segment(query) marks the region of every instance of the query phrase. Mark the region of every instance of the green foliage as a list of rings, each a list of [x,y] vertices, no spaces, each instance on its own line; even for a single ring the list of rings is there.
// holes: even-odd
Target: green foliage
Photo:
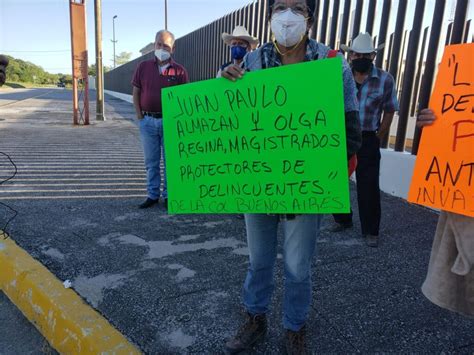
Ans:
[[[115,56],[116,60],[116,66],[118,66],[126,63],[130,61],[133,54],[132,52],[121,52],[121,53]]]
[[[72,75],[68,74],[64,75],[65,74],[58,74],[58,78],[57,82],[64,83],[66,85],[72,85]]]
[[[88,75],[91,76],[96,76],[96,65],[94,64],[90,65],[89,64],[88,71]]]
[[[9,64],[6,70],[7,78],[8,82],[25,83],[30,83],[46,85],[49,84],[56,84],[62,74],[52,74],[47,72],[41,67],[29,62],[14,58],[10,56],[7,56],[9,60]]]
[[[58,83],[63,83],[68,86],[72,85],[72,74],[52,74],[47,72],[41,67],[30,62],[25,61],[8,56],[9,64],[6,70],[7,78],[7,82],[19,84],[26,83],[40,85],[55,85]],[[96,76],[96,67],[94,63],[88,67],[88,74],[92,76]],[[132,54],[124,52],[120,55],[128,61]],[[111,67],[104,66],[104,73],[112,69]]]
[[[95,77],[96,75],[96,66],[97,65],[93,64],[88,67],[88,75],[93,76]],[[103,69],[104,73],[110,71],[111,69],[111,67],[103,66]]]

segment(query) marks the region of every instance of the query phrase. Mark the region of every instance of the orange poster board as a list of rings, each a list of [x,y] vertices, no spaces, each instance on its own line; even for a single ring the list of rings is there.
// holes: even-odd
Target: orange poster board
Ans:
[[[423,205],[474,217],[474,48],[474,44],[453,45],[446,47],[439,70],[429,107],[434,111],[437,118],[433,125],[424,128],[408,197],[408,201]]]

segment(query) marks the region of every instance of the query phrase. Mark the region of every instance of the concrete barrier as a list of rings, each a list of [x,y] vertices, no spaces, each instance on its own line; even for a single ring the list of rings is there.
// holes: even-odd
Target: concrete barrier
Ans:
[[[40,332],[57,351],[64,354],[140,354],[139,350],[114,328],[100,314],[85,303],[72,289],[68,288],[41,264],[33,258],[13,241],[8,238],[0,237],[0,288],[16,306]],[[0,235],[6,236],[1,230]]]

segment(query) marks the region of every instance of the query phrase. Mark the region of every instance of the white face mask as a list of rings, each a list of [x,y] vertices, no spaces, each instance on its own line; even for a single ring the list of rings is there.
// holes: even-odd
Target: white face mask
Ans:
[[[155,55],[158,60],[162,62],[168,60],[171,56],[170,52],[167,51],[163,49],[156,49],[155,51]]]
[[[306,32],[307,28],[307,23],[306,19],[303,15],[299,14],[295,14],[290,8],[286,10],[281,12],[274,13],[271,20],[271,29],[274,35],[277,42],[278,43],[286,47],[291,47],[297,44],[302,38]]]

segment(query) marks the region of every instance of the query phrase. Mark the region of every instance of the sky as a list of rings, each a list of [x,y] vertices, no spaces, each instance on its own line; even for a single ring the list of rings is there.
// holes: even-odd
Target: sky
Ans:
[[[0,0],[0,53],[8,55],[35,63],[50,73],[71,73],[69,6],[69,0]],[[113,66],[113,24],[112,17],[117,14],[115,21],[116,42],[116,53],[132,52],[132,59],[140,56],[139,50],[149,43],[154,41],[154,35],[160,29],[164,28],[164,0],[102,0],[103,52],[103,64],[109,66]],[[226,14],[249,4],[253,0],[168,0],[168,27],[178,38],[211,22]],[[94,0],[86,0],[87,22],[87,33],[89,53],[89,64],[95,63]],[[430,25],[435,0],[427,0],[423,27]],[[414,0],[409,0],[405,28],[410,28],[413,22]],[[446,26],[451,16],[453,0],[446,0],[444,27]],[[375,22],[375,29],[379,26],[382,5],[383,1],[378,0]],[[365,3],[362,19],[361,30],[365,30],[365,19],[368,0]],[[474,1],[470,1],[468,18],[473,18]],[[396,12],[399,0],[392,0],[392,13]],[[395,20],[393,15],[389,25],[389,34],[393,29]],[[474,25],[470,27],[472,33]],[[353,8],[356,2],[352,1]]]
[[[69,0],[0,0],[0,53],[29,61],[42,67],[50,73],[71,73],[71,67],[69,5]],[[103,65],[113,66],[113,16],[117,15],[115,22],[116,54],[123,52],[133,52],[132,59],[140,56],[139,50],[154,40],[155,33],[164,27],[164,0],[102,0]],[[178,38],[252,2],[251,0],[168,0],[168,28]],[[87,37],[89,52],[89,64],[95,64],[95,45],[94,0],[86,0],[87,24]]]

